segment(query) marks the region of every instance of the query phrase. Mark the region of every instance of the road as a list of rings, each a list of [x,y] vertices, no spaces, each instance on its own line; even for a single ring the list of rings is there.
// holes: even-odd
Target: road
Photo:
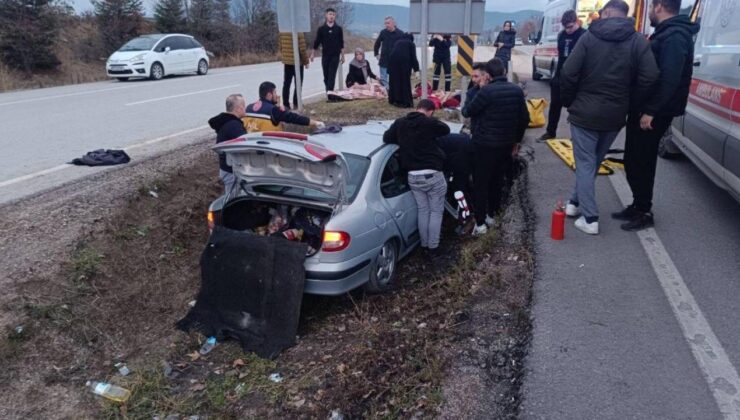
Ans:
[[[258,85],[264,81],[273,81],[281,92],[283,73],[283,64],[276,62],[211,70],[207,76],[185,76],[171,77],[160,81],[136,80],[125,82],[111,81],[5,93],[0,94],[0,148],[4,151],[0,156],[0,205],[107,169],[74,167],[65,163],[92,150],[106,148],[126,150],[134,160],[141,160],[201,140],[212,132],[207,126],[207,120],[223,110],[225,97],[232,93],[243,93],[249,102],[257,100]],[[305,101],[319,100],[324,93],[320,60],[318,58],[306,72],[303,90]],[[377,61],[368,54],[368,58],[373,69],[378,72]],[[344,69],[345,76],[352,56],[347,54]],[[457,50],[453,49],[453,61]]]
[[[523,386],[522,419],[740,419],[740,382],[736,373],[740,364],[740,273],[740,204],[716,186],[686,158],[674,161],[659,160],[654,208],[657,226],[640,234],[624,232],[608,215],[632,200],[622,172],[609,177],[598,177],[597,197],[602,215],[600,236],[590,237],[576,230],[569,219],[566,223],[566,239],[560,243],[550,239],[550,215],[557,202],[568,198],[574,181],[573,173],[543,144],[532,141],[545,130],[528,131],[528,144],[534,147],[536,158],[530,169],[531,196],[538,220],[535,234],[537,271],[533,296],[533,333],[531,349],[525,363],[526,374]],[[548,83],[528,81],[529,96],[550,98]],[[520,76],[529,76],[529,57],[517,57]],[[564,114],[560,127],[560,138],[570,136]],[[623,146],[623,136],[614,146]]]

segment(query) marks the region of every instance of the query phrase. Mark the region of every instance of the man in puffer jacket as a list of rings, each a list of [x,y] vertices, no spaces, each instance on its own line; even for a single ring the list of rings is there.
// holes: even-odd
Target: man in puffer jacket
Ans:
[[[692,78],[694,49],[693,36],[699,32],[699,25],[692,23],[688,16],[678,16],[681,5],[681,0],[653,0],[649,12],[650,22],[656,29],[650,39],[650,45],[660,70],[660,77],[648,99],[633,101],[636,106],[628,121],[624,160],[627,179],[633,194],[633,203],[623,210],[611,215],[614,219],[625,221],[620,228],[629,231],[636,231],[653,226],[652,202],[659,143],[665,132],[670,128],[673,118],[682,115],[686,107]]]
[[[494,222],[493,215],[499,210],[506,172],[513,161],[512,157],[518,153],[518,148],[529,123],[529,116],[522,88],[507,81],[503,62],[496,58],[487,63],[487,70],[493,80],[487,85],[482,86],[473,99],[462,108],[462,116],[471,118],[472,138],[474,155],[473,174],[475,202],[474,209],[476,224],[473,234],[477,236],[487,233],[487,227]]]
[[[564,65],[560,77],[562,102],[568,109],[576,168],[576,179],[574,192],[566,207],[566,214],[572,217],[583,215],[575,221],[576,228],[588,234],[596,235],[599,231],[599,215],[595,195],[595,179],[600,165],[619,132],[625,126],[631,99],[644,97],[658,77],[658,69],[647,40],[635,31],[633,21],[627,18],[630,6],[622,0],[610,0],[602,10],[601,19],[593,23],[586,34],[582,36]]]

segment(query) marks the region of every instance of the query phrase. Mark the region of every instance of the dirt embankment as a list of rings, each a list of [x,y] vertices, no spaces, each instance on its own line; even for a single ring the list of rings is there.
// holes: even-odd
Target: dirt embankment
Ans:
[[[515,416],[518,404],[518,382],[529,326],[528,309],[532,275],[526,177],[516,182],[512,202],[495,232],[479,240],[460,239],[447,229],[444,243],[445,257],[430,262],[417,253],[400,265],[397,291],[381,295],[365,295],[360,291],[337,298],[306,297],[303,304],[298,344],[272,362],[243,354],[237,344],[228,341],[203,358],[193,354],[202,338],[174,330],[173,323],[185,315],[199,285],[198,258],[206,239],[205,211],[209,202],[219,194],[215,157],[201,144],[158,159],[109,173],[5,208],[0,246],[5,254],[0,271],[8,274],[1,285],[6,292],[0,299],[4,330],[0,340],[0,355],[6,363],[0,374],[0,418],[152,417],[206,415],[216,418],[326,418],[334,410],[347,418],[403,417],[486,418]],[[110,405],[92,396],[83,386],[88,379],[108,379],[132,389],[133,397],[126,405]],[[124,378],[116,375],[114,364],[124,360],[134,373]],[[271,373],[280,373],[285,380],[278,384],[267,379]]]

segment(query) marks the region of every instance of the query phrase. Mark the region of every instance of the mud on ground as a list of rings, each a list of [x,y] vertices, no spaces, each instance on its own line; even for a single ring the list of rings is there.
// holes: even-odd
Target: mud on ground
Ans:
[[[498,230],[479,240],[456,238],[448,227],[444,241],[445,257],[428,262],[418,252],[400,265],[398,290],[382,295],[364,295],[361,291],[335,298],[305,296],[297,344],[272,362],[243,354],[237,344],[228,341],[203,358],[195,354],[203,337],[183,334],[172,325],[186,313],[199,285],[198,258],[207,237],[205,213],[208,203],[221,192],[216,176],[216,159],[203,143],[144,163],[107,173],[3,209],[0,272],[7,273],[2,281],[0,355],[5,362],[0,374],[0,418],[143,418],[198,415],[213,418],[325,418],[335,411],[347,418],[377,417],[464,418],[515,417],[518,405],[518,381],[529,328],[528,310],[532,275],[525,176],[517,182],[510,207],[501,217]],[[124,405],[110,404],[91,395],[83,386],[88,379],[107,379],[131,389],[134,396]],[[134,373],[124,378],[116,374],[115,363],[123,360]],[[267,379],[274,372],[285,378],[280,384]]]

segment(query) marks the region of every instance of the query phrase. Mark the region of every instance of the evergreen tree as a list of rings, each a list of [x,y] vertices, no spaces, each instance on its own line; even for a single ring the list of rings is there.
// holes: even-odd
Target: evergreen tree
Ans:
[[[0,0],[0,57],[5,64],[11,67],[22,70],[29,75],[35,70],[56,68],[60,63],[53,51],[60,31],[65,9],[53,0]]]
[[[192,0],[190,5],[189,14],[189,20],[188,24],[191,35],[206,42],[212,38],[213,21],[214,13],[214,5],[213,0]]]
[[[158,30],[163,33],[183,32],[186,28],[185,13],[182,0],[158,0],[154,13],[157,31]]]
[[[110,52],[114,51],[120,47],[126,42],[139,35],[143,22],[143,8],[141,0],[93,0],[96,17],[102,40],[106,52]]]

